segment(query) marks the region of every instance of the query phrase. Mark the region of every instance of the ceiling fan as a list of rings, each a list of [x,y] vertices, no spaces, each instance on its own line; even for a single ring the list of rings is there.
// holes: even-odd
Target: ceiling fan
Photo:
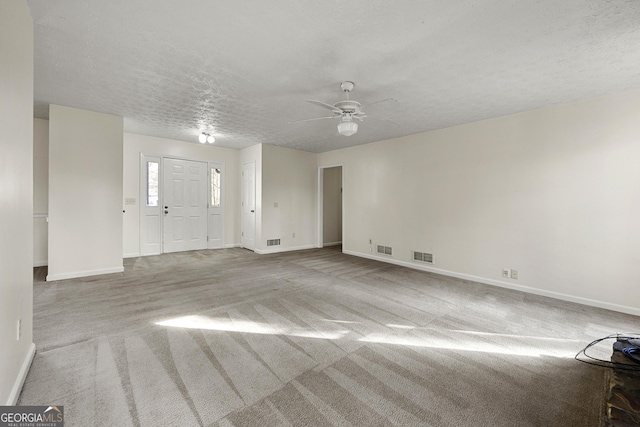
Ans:
[[[329,104],[321,101],[313,100],[306,100],[310,103],[331,110],[333,115],[289,122],[291,123],[311,121],[316,120],[340,118],[340,122],[337,127],[340,134],[344,136],[350,136],[356,133],[358,129],[358,125],[353,119],[361,121],[367,116],[362,108],[387,101],[397,101],[393,98],[389,98],[374,102],[364,106],[360,103],[354,100],[349,99],[349,93],[354,89],[355,85],[352,81],[343,81],[340,86],[341,90],[346,94],[346,99],[333,104]]]

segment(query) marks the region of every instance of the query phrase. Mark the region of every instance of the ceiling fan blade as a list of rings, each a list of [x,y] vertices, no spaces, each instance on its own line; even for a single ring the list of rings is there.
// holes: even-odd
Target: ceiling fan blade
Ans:
[[[322,117],[306,119],[298,120],[294,121],[290,121],[287,123],[295,123],[311,121],[319,120],[324,119],[331,119],[339,117],[340,116],[325,116],[327,117]]]
[[[380,100],[375,102],[364,105],[361,108],[363,109],[373,105],[389,101],[393,101],[397,103],[399,102],[394,98],[388,98],[386,99]]]
[[[379,125],[383,123],[387,126],[398,127],[399,125],[397,122],[390,120],[374,116],[365,116],[367,117],[367,121]]]
[[[307,100],[307,102],[317,105],[321,107],[329,109],[335,112],[336,113],[342,114],[342,110],[334,106],[320,101],[314,100]]]

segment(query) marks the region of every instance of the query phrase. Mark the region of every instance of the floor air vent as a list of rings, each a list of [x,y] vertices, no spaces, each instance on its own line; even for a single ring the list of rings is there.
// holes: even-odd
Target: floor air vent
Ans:
[[[413,260],[415,261],[428,263],[433,264],[434,260],[433,254],[429,253],[425,253],[421,252],[413,251]]]
[[[388,255],[392,255],[392,247],[380,245],[377,245],[377,253],[380,254]]]
[[[279,239],[269,239],[271,240],[267,240],[267,247],[272,246],[276,246],[281,244],[281,240]]]

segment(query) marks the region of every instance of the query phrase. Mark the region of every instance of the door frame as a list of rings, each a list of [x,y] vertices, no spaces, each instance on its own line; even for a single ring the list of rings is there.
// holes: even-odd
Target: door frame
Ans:
[[[225,189],[226,185],[226,181],[225,162],[219,161],[212,161],[189,158],[180,156],[155,154],[140,152],[139,171],[139,199],[141,202],[139,206],[139,250],[140,256],[164,254],[164,237],[163,233],[164,219],[164,215],[160,215],[160,220],[158,226],[158,230],[160,241],[160,251],[157,253],[143,253],[143,244],[144,208],[146,208],[146,201],[147,183],[145,174],[147,161],[153,161],[157,160],[159,164],[159,175],[158,206],[157,206],[159,213],[164,205],[164,158],[179,160],[192,161],[207,164],[207,238],[209,238],[210,194],[210,170],[213,165],[221,166],[221,202],[222,228],[221,232],[222,246],[219,248],[225,248],[225,230],[226,193]]]
[[[257,179],[256,175],[257,169],[255,160],[251,160],[241,164],[241,180],[240,184],[241,188],[241,238],[240,247],[253,251],[255,251],[257,242],[256,235],[256,227],[257,207]],[[253,187],[254,191],[253,198],[254,207],[253,224],[253,247],[249,248],[249,247],[244,246],[244,231],[245,233],[244,208],[245,193],[244,182],[244,171],[245,165],[252,165],[254,174],[254,183]]]
[[[345,168],[343,163],[333,164],[323,165],[318,167],[318,205],[317,242],[316,247],[322,248],[324,244],[323,233],[323,222],[324,218],[323,211],[324,198],[323,191],[323,185],[324,169],[327,169],[337,167],[341,167],[341,180],[342,190],[341,194],[342,202],[342,250],[344,253],[345,231],[345,202],[344,204],[345,196]]]

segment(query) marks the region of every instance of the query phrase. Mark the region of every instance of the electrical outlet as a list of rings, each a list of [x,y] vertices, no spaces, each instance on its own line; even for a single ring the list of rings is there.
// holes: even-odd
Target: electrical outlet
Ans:
[[[293,239],[294,238],[296,237],[296,233],[294,231],[292,234]]]
[[[502,271],[502,277],[505,278],[509,278],[511,273],[509,269],[507,268],[503,268]]]
[[[512,279],[516,279],[517,281],[518,277],[518,270],[516,270],[512,269],[511,272],[511,277]]]
[[[278,202],[274,202],[274,208],[278,208]]]
[[[372,246],[370,246],[369,248],[370,250],[371,255],[372,253]]]
[[[372,239],[369,239],[369,243],[371,246],[372,242]]]
[[[16,338],[19,341],[21,338],[22,330],[21,332],[22,320],[20,319],[18,320],[17,321]]]

